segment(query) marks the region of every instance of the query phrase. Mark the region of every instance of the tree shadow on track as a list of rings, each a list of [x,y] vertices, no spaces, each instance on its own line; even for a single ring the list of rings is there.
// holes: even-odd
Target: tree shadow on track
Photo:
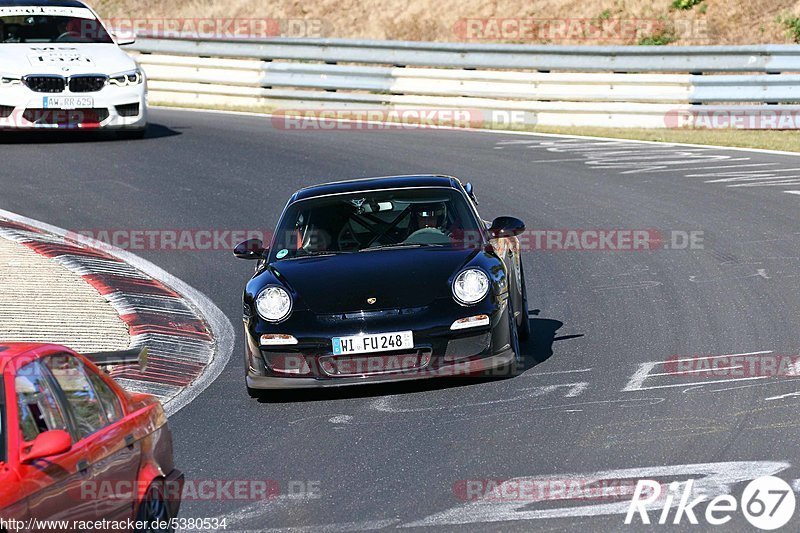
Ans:
[[[496,381],[500,379],[513,379],[513,370],[506,367],[495,370],[483,375],[443,377],[400,382],[369,385],[369,384],[327,389],[286,390],[276,391],[266,391],[258,399],[258,403],[294,403],[380,397],[385,396],[409,394],[476,385]],[[556,337],[556,332],[564,325],[561,321],[530,316],[531,335],[526,342],[520,342],[520,350],[524,357],[523,367],[516,370],[516,374],[521,374],[548,360],[553,354],[553,342],[584,336],[581,334]]]
[[[183,134],[181,132],[163,125],[150,123],[143,139],[127,138],[123,132],[103,131],[94,130],[90,131],[67,131],[63,130],[45,131],[0,131],[0,145],[39,144],[95,143],[100,142],[136,142],[175,136]]]

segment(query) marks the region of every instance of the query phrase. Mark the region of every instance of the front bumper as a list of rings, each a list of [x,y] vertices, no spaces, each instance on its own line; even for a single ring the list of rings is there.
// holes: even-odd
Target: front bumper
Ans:
[[[463,308],[461,317],[432,308],[412,318],[405,317],[353,323],[341,322],[328,325],[304,316],[299,322],[306,327],[283,327],[280,332],[258,320],[245,320],[246,343],[245,356],[247,385],[252,389],[281,389],[337,387],[436,378],[471,376],[495,369],[513,370],[515,355],[511,347],[508,308],[505,301],[482,308]],[[405,351],[362,354],[345,357],[333,355],[331,338],[362,333],[382,333],[411,330],[414,334],[414,348]],[[259,340],[263,333],[282,333],[294,335],[298,342],[295,346],[261,346]],[[490,318],[489,325],[455,331],[449,329],[455,320],[478,314],[487,314]],[[295,373],[288,375],[286,369],[290,369]]]
[[[0,88],[0,131],[17,130],[92,130],[100,129],[121,130],[143,130],[147,124],[146,85],[143,83],[135,86],[123,87],[107,86],[97,92],[75,93],[67,91],[55,94],[35,92],[22,84]],[[46,105],[46,97],[59,97],[92,98],[92,106],[75,109],[56,109]]]

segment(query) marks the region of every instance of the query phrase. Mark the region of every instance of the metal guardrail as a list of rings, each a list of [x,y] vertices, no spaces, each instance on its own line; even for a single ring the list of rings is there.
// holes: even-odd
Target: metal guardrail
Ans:
[[[556,125],[665,127],[665,116],[697,107],[742,104],[735,108],[746,113],[761,113],[767,103],[772,111],[785,108],[781,104],[800,102],[800,46],[774,45],[719,47],[600,46],[542,46],[309,39],[237,40],[163,39],[145,38],[130,47],[149,76],[151,99],[168,103],[216,105],[269,105],[277,107],[379,108],[426,107],[464,109],[525,111],[527,122]]]

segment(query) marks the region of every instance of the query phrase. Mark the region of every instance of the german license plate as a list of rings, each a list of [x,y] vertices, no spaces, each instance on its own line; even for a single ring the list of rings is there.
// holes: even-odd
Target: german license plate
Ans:
[[[94,102],[92,97],[71,97],[43,97],[43,107],[46,109],[56,109],[69,110],[81,108],[94,108]]]
[[[346,337],[337,337],[332,339],[333,351],[333,355],[368,353],[413,349],[414,345],[413,335],[413,331],[404,331],[400,332],[371,334]]]

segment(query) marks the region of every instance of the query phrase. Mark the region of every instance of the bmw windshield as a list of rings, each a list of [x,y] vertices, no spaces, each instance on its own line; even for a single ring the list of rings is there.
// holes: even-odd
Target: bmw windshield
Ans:
[[[39,43],[89,43],[110,44],[114,42],[110,35],[89,9],[80,8],[38,7],[12,6],[10,7],[0,7],[0,43]]]
[[[363,192],[306,199],[291,205],[284,214],[277,231],[271,253],[272,260],[290,259],[305,256],[367,251],[381,248],[433,246],[446,247],[479,245],[482,240],[478,223],[464,196],[457,191],[445,188],[416,188]]]

